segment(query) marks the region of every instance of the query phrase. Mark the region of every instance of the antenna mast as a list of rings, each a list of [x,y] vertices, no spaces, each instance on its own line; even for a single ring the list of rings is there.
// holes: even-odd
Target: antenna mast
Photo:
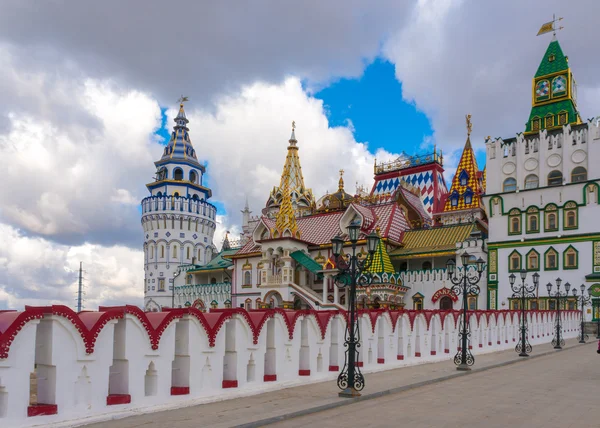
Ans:
[[[79,275],[78,280],[78,284],[77,305],[77,313],[81,312],[82,308],[83,298],[82,299],[83,291],[83,277],[82,262],[80,261]]]

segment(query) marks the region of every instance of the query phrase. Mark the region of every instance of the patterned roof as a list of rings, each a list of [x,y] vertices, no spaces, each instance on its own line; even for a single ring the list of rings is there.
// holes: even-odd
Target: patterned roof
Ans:
[[[210,262],[205,265],[201,266],[197,265],[194,268],[187,271],[189,273],[200,272],[209,270],[220,269],[225,269],[233,265],[233,262],[229,259],[224,257],[230,256],[236,253],[239,249],[227,249],[222,251],[213,258]]]
[[[392,264],[384,242],[380,239],[377,247],[375,252],[373,256],[373,260],[367,271],[373,274],[389,273],[396,274],[395,270]]]
[[[564,70],[569,68],[568,62],[558,41],[556,40],[552,40],[547,49],[535,75],[536,78]],[[553,55],[554,60],[550,60]]]
[[[394,250],[390,255],[391,257],[402,258],[406,258],[435,253],[454,253],[456,249],[456,243],[464,241],[471,233],[474,227],[474,224],[460,224],[456,225],[444,226],[427,229],[410,230],[405,232],[402,243],[404,247]]]
[[[298,227],[295,216],[294,209],[292,205],[292,198],[290,194],[290,178],[283,181],[281,204],[278,211],[276,217],[275,227],[273,232],[277,233],[276,237],[285,236],[289,236],[299,238],[298,231]],[[284,176],[286,172],[285,168],[289,168],[289,166],[286,162],[284,169]]]
[[[470,141],[470,137],[468,137],[455,174],[450,191],[445,203],[444,212],[449,212],[482,207],[480,196],[483,192],[482,182],[473,149]],[[472,197],[470,205],[465,203],[465,193],[468,193],[468,188],[472,193]],[[458,203],[454,206],[452,205],[453,195],[458,195]],[[466,172],[466,185],[461,185],[461,179]]]
[[[186,116],[183,103],[180,106],[178,114],[174,119],[175,125],[169,142],[165,148],[162,157],[159,162],[175,159],[176,160],[186,160],[199,166],[195,151],[192,144],[187,126],[189,122]]]
[[[542,129],[551,128],[560,128],[568,123],[573,124],[581,123],[581,119],[575,105],[574,96],[576,89],[576,83],[568,81],[571,77],[567,58],[563,52],[558,41],[553,39],[550,43],[542,59],[534,78],[533,94],[532,95],[533,103],[529,118],[526,124],[525,133],[537,132]],[[547,126],[544,117],[553,115],[553,125]],[[566,122],[561,123],[560,113],[567,113]],[[539,126],[534,128],[533,123],[534,119],[540,119]],[[554,89],[555,84],[559,87]]]
[[[312,211],[315,202],[311,189],[307,189],[304,184],[303,176],[298,153],[298,147],[294,129],[293,127],[288,147],[287,154],[279,186],[273,188],[266,204],[267,208],[277,208],[282,202],[282,193],[285,186],[288,186],[292,204],[295,208],[297,214],[305,214]]]
[[[301,240],[311,245],[318,245],[329,244],[332,238],[342,233],[340,229],[340,220],[348,209],[352,209],[373,220],[368,229],[362,228],[359,239],[363,239],[369,233],[379,228],[383,237],[398,242],[402,240],[402,235],[409,227],[403,213],[395,202],[366,206],[362,206],[354,203],[349,206],[346,211],[340,211],[317,214],[296,218],[297,225]],[[251,239],[237,252],[235,256],[252,253],[260,252],[260,245],[255,244]],[[261,221],[270,232],[276,229],[275,220],[262,216]]]

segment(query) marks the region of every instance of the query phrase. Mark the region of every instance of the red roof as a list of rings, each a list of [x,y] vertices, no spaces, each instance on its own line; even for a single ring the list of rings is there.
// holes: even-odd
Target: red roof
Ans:
[[[362,230],[361,238],[379,227],[381,236],[399,242],[403,232],[409,228],[404,215],[395,202],[386,203],[365,206],[352,203],[347,209],[353,209],[362,215],[364,220]],[[297,223],[300,234],[300,239],[310,245],[320,245],[330,243],[332,238],[340,234],[340,220],[346,211],[336,211],[338,212],[323,213],[297,218]],[[251,240],[235,254],[242,255],[260,251],[260,247]],[[262,216],[261,220],[268,229],[272,230],[275,226],[275,220]]]

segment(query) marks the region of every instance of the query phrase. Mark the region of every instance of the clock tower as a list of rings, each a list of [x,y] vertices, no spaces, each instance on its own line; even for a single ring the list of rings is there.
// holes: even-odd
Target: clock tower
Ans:
[[[577,89],[567,58],[564,54],[558,40],[554,37],[548,47],[533,79],[532,86],[532,107],[529,119],[526,125],[526,134],[539,132],[544,129],[558,129],[567,124],[581,124],[581,119],[577,109],[576,99]]]

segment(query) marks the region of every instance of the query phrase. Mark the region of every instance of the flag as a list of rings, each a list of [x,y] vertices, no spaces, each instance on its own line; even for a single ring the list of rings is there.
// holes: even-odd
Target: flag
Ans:
[[[537,34],[537,36],[553,31],[554,29],[553,27],[554,21],[549,22],[545,23],[544,23]]]

